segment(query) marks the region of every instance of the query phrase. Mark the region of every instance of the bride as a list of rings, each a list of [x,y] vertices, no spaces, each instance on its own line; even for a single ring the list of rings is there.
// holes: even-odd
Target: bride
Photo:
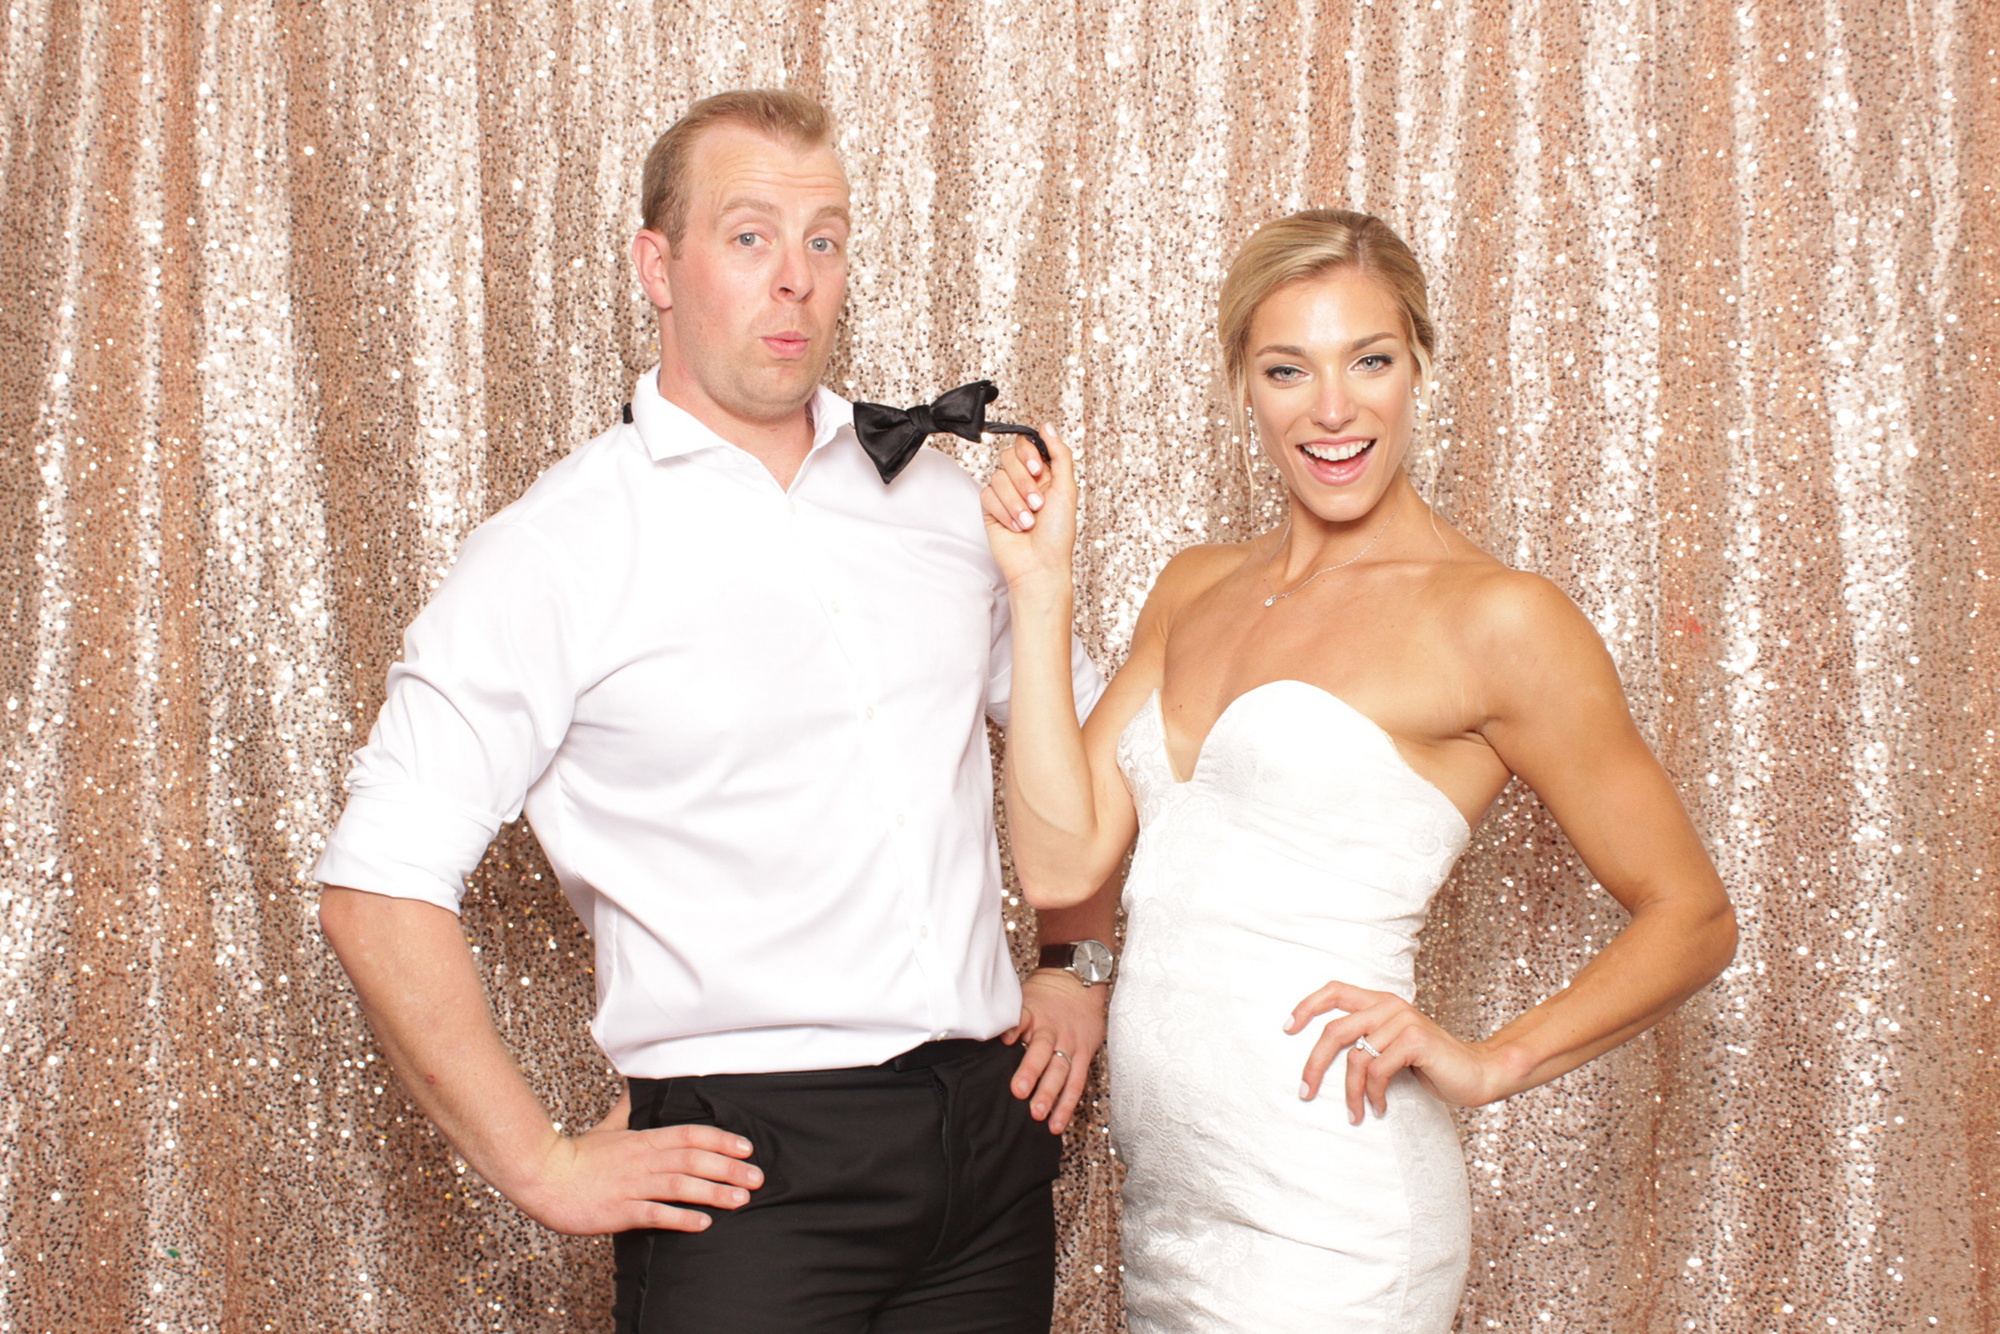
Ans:
[[[1132,1331],[1444,1331],[1453,1323],[1469,1257],[1469,1198],[1451,1107],[1486,1104],[1552,1080],[1646,1029],[1718,974],[1735,950],[1733,910],[1669,779],[1634,727],[1607,650],[1579,610],[1545,578],[1506,568],[1438,517],[1411,484],[1403,464],[1429,385],[1434,342],[1421,269],[1392,229],[1367,214],[1315,209],[1267,224],[1237,254],[1222,289],[1218,322],[1228,384],[1289,492],[1289,517],[1275,533],[1182,551],[1162,572],[1139,619],[1130,657],[1081,730],[1073,712],[1069,659],[1076,494],[1071,455],[1052,431],[1047,466],[1030,446],[1008,452],[982,496],[992,549],[1010,584],[1015,668],[1006,790],[1014,854],[1030,902],[1051,909],[1085,902],[1138,840],[1124,892],[1129,941],[1111,1006],[1113,1136],[1125,1165],[1125,1292]],[[1530,785],[1631,921],[1566,988],[1478,1041],[1448,1032],[1412,1004],[1415,938],[1430,901],[1488,806],[1513,776]]]

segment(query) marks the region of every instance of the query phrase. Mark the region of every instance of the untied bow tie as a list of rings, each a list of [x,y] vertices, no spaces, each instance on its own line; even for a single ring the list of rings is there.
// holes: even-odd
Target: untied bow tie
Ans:
[[[1033,442],[1046,463],[1050,453],[1037,431],[1024,425],[985,421],[985,407],[999,396],[994,383],[981,379],[947,391],[930,404],[914,406],[906,410],[873,403],[857,402],[853,405],[855,434],[886,484],[894,480],[930,435],[944,431],[975,442],[985,433],[1025,435]]]

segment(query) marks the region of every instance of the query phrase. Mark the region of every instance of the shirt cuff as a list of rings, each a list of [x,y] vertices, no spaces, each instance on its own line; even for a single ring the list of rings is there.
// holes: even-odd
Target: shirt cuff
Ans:
[[[475,868],[499,825],[443,795],[415,785],[399,785],[354,790],[325,850],[311,871],[311,878],[320,883],[388,896],[429,902],[456,913],[464,894],[464,878]]]

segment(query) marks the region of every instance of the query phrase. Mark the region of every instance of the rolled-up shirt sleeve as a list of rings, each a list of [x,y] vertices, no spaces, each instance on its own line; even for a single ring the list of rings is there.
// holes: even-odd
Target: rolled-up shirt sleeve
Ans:
[[[349,801],[311,876],[323,884],[430,902],[457,912],[466,880],[500,825],[518,816],[528,790],[546,770],[568,730],[579,688],[579,603],[588,596],[569,559],[533,530],[502,515],[479,529],[464,542],[452,571],[405,635],[402,658],[388,673],[385,701],[365,747],[354,756],[348,776]]]

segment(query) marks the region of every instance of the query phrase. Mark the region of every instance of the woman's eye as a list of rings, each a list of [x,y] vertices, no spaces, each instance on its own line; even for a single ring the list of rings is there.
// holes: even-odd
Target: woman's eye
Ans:
[[[1266,378],[1281,383],[1288,383],[1302,376],[1303,372],[1299,368],[1286,365],[1269,367],[1265,372]]]
[[[1372,371],[1384,369],[1393,364],[1394,358],[1387,354],[1369,354],[1361,359],[1357,364],[1362,369]]]

